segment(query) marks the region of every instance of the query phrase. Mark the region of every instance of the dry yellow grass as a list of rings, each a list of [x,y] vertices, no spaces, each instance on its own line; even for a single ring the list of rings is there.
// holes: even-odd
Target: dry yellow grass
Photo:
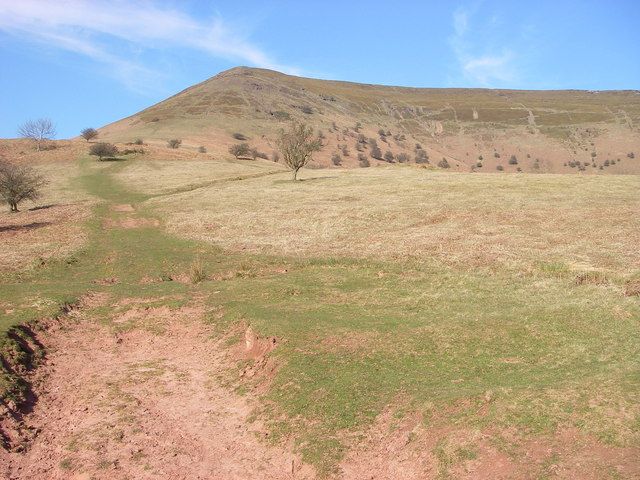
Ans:
[[[597,270],[621,276],[640,268],[640,198],[638,177],[628,176],[496,175],[444,173],[410,167],[382,167],[357,170],[305,171],[302,182],[292,183],[287,173],[237,182],[228,182],[151,201],[165,213],[169,229],[179,234],[212,242],[233,250],[292,255],[404,258],[437,258],[447,263],[475,268],[500,266],[526,271],[541,265],[563,272]]]
[[[163,159],[157,160],[143,160],[132,163],[115,176],[129,188],[147,194],[161,194],[204,185],[210,182],[261,175],[284,170],[283,166],[269,161],[261,160],[217,160],[206,158],[175,161]],[[153,157],[158,158],[159,154]]]
[[[33,167],[45,177],[49,182],[43,190],[41,198],[36,202],[25,202],[20,205],[20,212],[12,214],[3,204],[0,213],[0,242],[3,247],[0,251],[0,270],[5,271],[24,269],[46,259],[65,257],[80,248],[86,240],[86,234],[81,223],[89,216],[94,199],[73,186],[72,181],[79,173],[79,165],[75,162],[39,163]]]

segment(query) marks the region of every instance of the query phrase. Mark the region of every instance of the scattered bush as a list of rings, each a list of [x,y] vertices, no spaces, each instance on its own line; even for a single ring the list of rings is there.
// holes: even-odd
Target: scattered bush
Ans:
[[[342,163],[342,158],[339,154],[335,153],[334,153],[331,158],[333,165],[338,166],[340,166]]]
[[[450,165],[446,159],[447,158],[442,158],[442,160],[438,162],[437,166],[441,168],[446,169],[450,168]]]
[[[415,163],[418,164],[424,164],[429,163],[429,159],[428,155],[425,150],[420,149],[415,152]]]
[[[385,137],[386,135],[385,131],[383,129],[379,129],[378,132],[379,136],[381,137]]]
[[[416,143],[415,146],[415,150],[422,150],[422,147],[420,143]]]
[[[368,141],[369,146],[373,148],[376,147],[377,147],[377,143],[376,139],[372,138],[371,137]]]
[[[404,153],[400,153],[396,156],[396,160],[400,163],[405,163],[409,162],[409,157],[406,153],[402,152]]]
[[[631,152],[627,154],[627,157],[631,159],[634,159],[635,157],[634,153],[632,152]]]
[[[29,200],[34,201],[40,196],[41,188],[47,183],[45,179],[31,168],[24,165],[15,165],[0,161],[0,199],[8,204],[11,212],[18,212],[18,204],[24,200]]]
[[[132,143],[135,145],[144,145],[143,139],[139,138],[135,139]]]
[[[86,128],[81,131],[81,137],[85,139],[87,142],[94,138],[98,137],[98,132],[96,129],[92,128]]]
[[[500,158],[500,154],[498,152],[494,152],[494,157],[496,158]]]
[[[482,168],[483,166],[482,162],[477,162],[476,165],[477,168]]]
[[[349,150],[347,145],[344,145],[342,148],[342,155],[345,156],[349,156]]]
[[[229,148],[229,152],[236,158],[247,157],[251,154],[251,150],[250,146],[246,143],[241,143],[233,145]]]
[[[244,134],[236,132],[237,133],[233,133],[232,137],[237,140],[241,141],[245,141],[249,139],[244,135]]]
[[[363,168],[371,166],[370,165],[370,163],[368,159],[364,154],[360,153],[358,156],[359,166]]]
[[[393,163],[395,159],[395,158],[392,152],[388,150],[387,150],[384,155],[384,160],[390,163]]]
[[[97,143],[92,145],[90,149],[89,154],[94,156],[98,156],[100,161],[106,157],[112,157],[118,154],[118,150],[116,146],[112,144],[108,143],[100,142],[102,143]]]
[[[303,113],[308,114],[313,114],[313,109],[311,107],[307,106],[303,106],[300,108]]]
[[[128,148],[119,153],[123,154],[121,155],[139,154],[143,154],[145,153],[144,149],[141,148],[137,149],[128,149]]]
[[[610,161],[607,159],[606,161],[605,159],[604,166],[607,167],[610,165]]]
[[[481,155],[479,155],[478,158],[479,161],[483,161],[483,156]]]
[[[367,140],[364,134],[360,133],[357,137],[357,142],[361,144],[366,144],[367,142]]]
[[[167,146],[170,148],[175,149],[179,148],[182,142],[182,140],[178,139],[171,139],[167,142]]]
[[[498,165],[497,167],[496,165],[496,170],[499,171],[503,171],[504,169],[502,165]]]
[[[370,156],[375,159],[381,160],[382,158],[382,153],[380,149],[377,145],[372,145],[370,149]]]
[[[207,151],[206,147],[202,146],[201,145],[198,149],[198,152],[201,153],[206,153]]]
[[[594,150],[592,153],[591,151],[591,157],[594,158],[598,155],[597,154]]]
[[[289,120],[291,119],[291,115],[288,112],[284,111],[273,111],[269,113],[278,120],[284,121]],[[242,139],[237,139],[240,140],[246,140],[246,138]]]
[[[268,155],[266,153],[260,152],[257,148],[253,148],[250,150],[250,154],[253,159],[256,160],[257,158],[268,159]]]
[[[511,165],[517,165],[518,163],[517,157],[515,155],[511,155],[511,156],[508,162]]]

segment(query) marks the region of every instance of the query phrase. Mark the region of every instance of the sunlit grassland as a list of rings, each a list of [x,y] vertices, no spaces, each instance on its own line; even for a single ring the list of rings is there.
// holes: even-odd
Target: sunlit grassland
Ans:
[[[259,414],[268,422],[275,440],[293,437],[306,459],[324,473],[331,472],[349,447],[350,434],[365,431],[385,408],[417,412],[428,426],[515,429],[523,435],[551,435],[558,427],[573,426],[609,445],[640,445],[640,301],[624,294],[624,283],[639,273],[639,196],[637,177],[446,174],[414,168],[378,168],[359,171],[306,171],[303,182],[289,182],[287,173],[235,180],[215,170],[217,163],[202,164],[190,175],[179,177],[183,164],[160,163],[161,174],[150,184],[150,174],[158,165],[129,161],[100,166],[85,159],[73,187],[102,200],[86,227],[90,240],[71,257],[12,275],[0,284],[0,303],[14,312],[4,317],[1,328],[50,313],[64,301],[72,301],[88,291],[107,292],[114,303],[124,297],[205,299],[208,319],[221,334],[249,324],[262,335],[275,336],[279,344],[271,354],[279,368],[263,395]],[[163,226],[131,229],[104,228],[104,220],[122,215],[110,207],[123,202],[136,205],[134,216],[156,217]],[[195,260],[201,261],[208,279],[195,285],[173,281],[143,282],[146,277],[165,279],[187,271]],[[576,276],[598,270],[605,281],[577,283]],[[114,285],[102,285],[94,281],[110,277],[119,279]],[[220,178],[227,181],[198,186]],[[141,191],[134,189],[139,175]]]

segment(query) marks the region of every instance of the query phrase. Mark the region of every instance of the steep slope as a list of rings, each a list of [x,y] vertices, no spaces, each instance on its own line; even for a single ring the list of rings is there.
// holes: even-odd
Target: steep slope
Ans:
[[[314,160],[317,165],[332,165],[331,156],[339,153],[343,165],[357,166],[360,152],[374,164],[382,160],[372,159],[369,139],[374,138],[383,155],[390,150],[394,162],[402,152],[414,163],[419,150],[426,152],[429,164],[435,166],[444,159],[454,169],[483,171],[515,171],[617,173],[640,173],[640,109],[640,91],[530,91],[471,89],[438,89],[393,87],[301,78],[261,69],[239,67],[221,73],[137,114],[99,129],[103,139],[126,142],[139,137],[151,143],[162,143],[171,138],[183,139],[183,148],[207,147],[210,153],[226,156],[229,146],[239,142],[233,134],[246,136],[250,145],[271,156],[275,149],[274,140],[278,130],[294,119],[313,125],[323,137],[324,147]]]

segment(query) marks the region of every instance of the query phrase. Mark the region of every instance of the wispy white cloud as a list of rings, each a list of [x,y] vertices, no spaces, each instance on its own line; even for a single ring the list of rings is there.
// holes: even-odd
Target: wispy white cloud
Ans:
[[[164,77],[161,70],[145,63],[140,58],[144,52],[160,52],[165,49],[186,48],[202,52],[211,56],[254,66],[273,69],[295,74],[299,73],[296,69],[277,62],[241,33],[242,28],[233,28],[221,18],[198,19],[174,8],[164,7],[147,0],[0,0],[0,30],[33,42],[37,42],[85,56],[108,67],[114,76],[131,88],[144,87],[150,80]]]
[[[496,46],[488,43],[484,45],[482,32],[472,28],[472,20],[476,9],[459,7],[453,14],[452,22],[453,34],[449,39],[449,44],[453,51],[459,71],[466,80],[485,87],[499,86],[516,81],[518,74],[515,62],[517,56],[512,49],[506,46]],[[495,17],[490,20],[495,21]]]

